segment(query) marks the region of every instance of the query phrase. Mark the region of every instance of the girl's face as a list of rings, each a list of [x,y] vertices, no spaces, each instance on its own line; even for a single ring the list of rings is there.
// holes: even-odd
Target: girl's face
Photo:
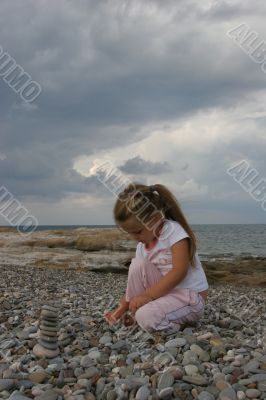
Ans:
[[[160,228],[159,223],[159,218],[155,219],[153,225],[150,224],[150,229],[141,223],[138,219],[133,216],[128,219],[128,220],[124,222],[119,224],[122,230],[123,230],[129,234],[133,239],[143,243],[145,244],[149,244],[155,239],[158,234],[158,228]],[[153,228],[154,225],[154,230]]]

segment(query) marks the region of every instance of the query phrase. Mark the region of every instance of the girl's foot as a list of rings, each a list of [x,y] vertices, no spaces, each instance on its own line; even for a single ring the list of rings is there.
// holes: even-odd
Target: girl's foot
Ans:
[[[136,321],[134,317],[131,315],[127,313],[126,313],[123,318],[123,323],[126,327],[129,326],[133,325]]]

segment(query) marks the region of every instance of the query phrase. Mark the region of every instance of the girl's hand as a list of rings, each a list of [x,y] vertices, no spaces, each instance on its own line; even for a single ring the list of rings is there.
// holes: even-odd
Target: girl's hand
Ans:
[[[138,308],[139,308],[144,305],[153,300],[149,295],[144,293],[144,294],[139,295],[135,297],[130,301],[129,306],[129,311],[134,315]]]
[[[116,309],[112,311],[105,311],[104,314],[104,318],[107,323],[109,323],[109,325],[112,325],[119,321],[126,312],[128,309],[129,302],[126,302],[123,298],[122,300]]]
[[[104,315],[105,321],[111,326],[117,323],[118,322],[120,322],[126,326],[130,326],[134,324],[135,323],[135,319],[126,311],[121,315],[117,315],[117,313],[115,312],[106,312]]]

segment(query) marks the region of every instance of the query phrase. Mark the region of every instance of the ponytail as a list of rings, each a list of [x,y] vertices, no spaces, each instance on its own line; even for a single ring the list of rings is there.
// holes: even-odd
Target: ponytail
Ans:
[[[190,242],[190,260],[193,267],[197,264],[195,262],[196,244],[197,242],[196,237],[187,220],[184,214],[178,201],[172,193],[165,186],[157,183],[154,187],[158,193],[162,201],[165,218],[171,220],[178,222],[183,228],[189,236]]]
[[[167,219],[178,222],[187,233],[190,240],[190,245],[189,252],[191,265],[195,268],[196,238],[183,213],[177,199],[166,186],[159,184],[155,184],[151,186],[147,186],[139,183],[131,183],[119,194],[113,210],[114,219],[118,224],[124,222],[133,215],[141,214],[141,218],[144,223],[148,222],[153,217],[156,212],[162,214]]]

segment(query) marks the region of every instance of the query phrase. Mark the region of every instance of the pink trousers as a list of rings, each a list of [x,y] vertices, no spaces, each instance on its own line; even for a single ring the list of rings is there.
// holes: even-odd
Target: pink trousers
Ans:
[[[134,317],[139,326],[147,331],[158,330],[162,330],[175,327],[178,331],[182,323],[199,320],[204,314],[204,308],[205,302],[201,295],[191,289],[175,288],[165,295],[140,307],[136,312]],[[129,268],[128,279],[126,293],[126,301],[129,301],[136,296],[144,292],[148,288],[159,282],[163,275],[155,265],[143,258],[133,258]]]

